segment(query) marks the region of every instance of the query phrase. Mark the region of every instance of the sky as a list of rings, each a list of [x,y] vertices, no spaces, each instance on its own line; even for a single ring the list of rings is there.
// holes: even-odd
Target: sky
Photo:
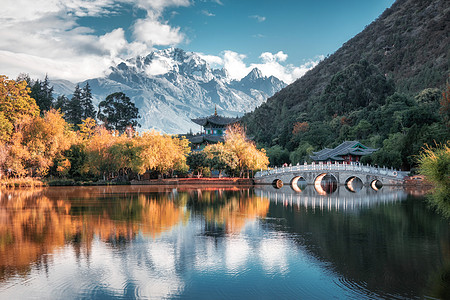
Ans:
[[[65,79],[74,82],[104,76],[110,67],[132,57],[149,54],[153,50],[175,47],[198,53],[214,68],[226,68],[232,78],[241,79],[254,67],[258,67],[265,76],[273,75],[289,83],[300,77],[327,55],[334,53],[344,43],[362,30],[393,4],[394,0],[100,0],[1,0],[0,21],[0,74],[14,79],[21,73],[27,73],[33,78],[42,79],[47,73],[50,79]]]

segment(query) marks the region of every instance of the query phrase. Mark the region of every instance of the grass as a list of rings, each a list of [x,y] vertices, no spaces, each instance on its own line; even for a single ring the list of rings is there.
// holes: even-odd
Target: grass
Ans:
[[[26,177],[24,178],[12,178],[0,179],[0,187],[14,188],[17,187],[40,187],[45,186],[45,184],[40,178],[36,178]]]
[[[419,167],[419,172],[422,174],[433,184],[434,188],[433,194],[429,196],[429,201],[441,214],[450,219],[450,141],[448,141],[444,144],[437,145],[434,147],[426,146],[418,157]]]

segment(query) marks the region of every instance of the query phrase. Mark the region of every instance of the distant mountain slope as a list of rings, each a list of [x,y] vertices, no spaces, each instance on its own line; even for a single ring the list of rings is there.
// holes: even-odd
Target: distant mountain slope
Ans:
[[[155,51],[146,56],[130,59],[111,68],[110,73],[106,77],[87,80],[92,88],[92,92],[96,101],[100,101],[113,92],[122,91],[134,101],[140,112],[142,129],[154,128],[167,133],[186,133],[191,129],[195,132],[201,129],[189,119],[212,115],[216,106],[219,114],[232,117],[243,114],[252,110],[263,103],[268,98],[287,85],[273,76],[264,77],[258,69],[253,70],[239,82],[230,79],[225,69],[212,69],[198,54],[187,52],[177,48],[170,48],[165,50]],[[67,93],[68,82],[55,81],[55,91]],[[79,85],[85,86],[86,80]]]
[[[331,115],[321,114],[323,110],[337,107],[344,101],[344,97],[361,96],[369,99],[358,101],[347,98],[351,102],[363,103],[375,105],[383,105],[386,97],[396,91],[412,95],[426,88],[436,87],[442,89],[449,75],[450,29],[450,6],[448,0],[398,0],[378,18],[357,35],[299,79],[276,94],[252,113],[248,114],[244,119],[247,124],[251,134],[255,136],[256,141],[269,145],[280,144],[285,147],[291,139],[294,122],[302,121],[323,121]],[[360,105],[336,109],[336,114],[350,119],[354,110],[361,109]],[[356,95],[347,91],[358,89],[367,88],[367,93]],[[365,76],[371,76],[371,81],[360,78]],[[348,89],[339,95],[339,89],[344,88]],[[367,86],[371,84],[381,84],[378,86]],[[330,92],[335,94],[332,98]]]

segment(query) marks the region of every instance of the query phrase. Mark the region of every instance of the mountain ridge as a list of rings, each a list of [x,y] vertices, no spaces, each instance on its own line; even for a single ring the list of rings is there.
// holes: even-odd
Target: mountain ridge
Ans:
[[[153,128],[168,133],[185,133],[192,129],[196,132],[196,126],[190,119],[211,115],[216,107],[219,113],[225,116],[234,117],[241,115],[254,109],[287,84],[273,76],[267,77],[262,75],[260,70],[254,69],[245,77],[240,80],[234,80],[230,78],[226,69],[212,69],[206,61],[194,52],[186,52],[179,48],[170,48],[154,51],[145,56],[140,56],[129,59],[111,67],[104,77],[89,79],[78,84],[83,87],[88,81],[96,104],[113,92],[123,92],[134,101],[142,117],[140,121],[142,131]],[[70,84],[66,81],[54,80],[55,94],[71,94],[73,90],[69,92]]]
[[[438,88],[442,90],[449,77],[449,57],[450,8],[444,0],[397,0],[391,7],[387,9],[361,32],[347,42],[333,54],[328,56],[314,68],[308,71],[305,75],[275,94],[253,112],[246,115],[244,119],[251,134],[255,136],[256,141],[268,146],[280,143],[283,147],[287,146],[293,136],[292,132],[295,122],[314,121],[312,115],[320,115],[321,108],[325,105],[326,90],[335,76],[349,69],[351,65],[366,62],[378,70],[374,76],[382,75],[395,87],[392,91],[413,95],[426,88]],[[350,118],[352,111],[345,111],[341,117]],[[330,116],[323,115],[318,118],[324,120]],[[273,126],[262,126],[263,123],[274,124]]]

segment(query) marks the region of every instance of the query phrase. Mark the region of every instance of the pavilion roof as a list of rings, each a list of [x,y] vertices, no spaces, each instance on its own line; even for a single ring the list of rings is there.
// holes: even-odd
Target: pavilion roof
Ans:
[[[191,143],[194,144],[200,144],[204,142],[214,143],[223,142],[224,142],[224,138],[223,136],[211,135],[200,135],[198,136],[193,136],[188,138]]]
[[[238,122],[241,118],[237,117],[236,118],[232,118],[220,116],[216,114],[207,117],[194,119],[191,119],[193,122],[204,127],[209,124],[215,125],[224,126]]]
[[[313,155],[309,156],[314,160],[319,161],[324,161],[329,159],[339,161],[345,160],[342,157],[342,156],[351,154],[352,155],[362,156],[371,154],[379,149],[370,148],[362,144],[358,141],[345,141],[341,144],[333,149],[326,148],[317,152],[313,152]]]

